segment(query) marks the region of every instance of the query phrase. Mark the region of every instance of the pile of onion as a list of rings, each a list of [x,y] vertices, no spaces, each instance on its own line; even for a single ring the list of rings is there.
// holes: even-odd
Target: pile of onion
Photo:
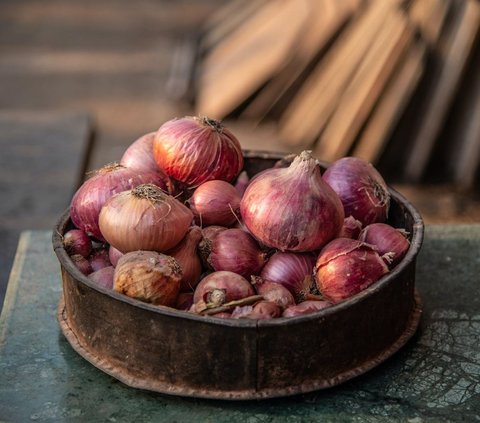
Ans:
[[[73,198],[70,209],[73,226],[63,235],[64,246],[73,263],[93,284],[151,304],[224,319],[269,319],[314,313],[354,296],[375,283],[399,263],[409,249],[408,234],[401,228],[394,228],[388,224],[390,194],[384,180],[372,164],[350,156],[332,163],[323,174],[319,163],[308,151],[289,156],[256,175],[248,174],[244,168],[244,157],[237,138],[218,120],[188,117],[173,119],[134,141],[121,158],[121,164],[107,166],[83,184]],[[175,195],[174,187],[183,191]]]

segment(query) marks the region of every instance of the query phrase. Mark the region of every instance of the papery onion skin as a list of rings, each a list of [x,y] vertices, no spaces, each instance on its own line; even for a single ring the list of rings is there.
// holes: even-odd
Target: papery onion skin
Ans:
[[[175,258],[181,266],[183,275],[182,277],[180,290],[183,292],[192,291],[199,282],[202,271],[202,266],[200,258],[196,251],[199,243],[202,238],[202,231],[200,227],[196,226],[192,226],[188,230],[183,239],[171,250],[167,251],[167,254]]]
[[[85,275],[88,275],[93,272],[92,267],[91,265],[90,267],[90,263],[86,258],[79,254],[75,254],[72,256],[70,256],[70,258],[77,269]]]
[[[295,300],[293,295],[287,288],[280,284],[266,280],[266,281],[259,277],[254,278],[255,283],[254,286],[258,294],[263,296],[266,301],[273,302],[282,309],[284,309],[290,306],[295,304]]]
[[[389,269],[373,246],[360,241],[347,238],[339,238],[332,241],[321,250],[316,263],[316,284],[322,295],[328,300],[334,303],[341,302],[365,289],[381,278],[384,274],[388,273]]]
[[[63,245],[68,255],[79,254],[84,257],[87,258],[91,252],[92,248],[92,244],[90,239],[87,234],[83,231],[78,229],[73,229],[66,232],[63,237]]]
[[[390,203],[390,193],[384,179],[371,163],[356,157],[344,157],[332,163],[323,174],[324,181],[337,193],[341,200],[343,205],[346,217],[351,216],[360,221],[363,226],[378,222],[384,222],[387,220]]]
[[[235,223],[240,212],[239,211],[241,197],[235,187],[229,183],[221,180],[210,180],[197,187],[188,201],[189,206],[195,217],[197,224],[204,226],[218,225],[221,226],[229,226]]]
[[[113,285],[114,273],[115,270],[113,266],[107,266],[93,272],[88,275],[88,278],[100,286],[105,287],[103,288],[113,289]]]
[[[155,134],[153,151],[155,159],[158,165],[167,175],[189,187],[195,187],[208,180],[217,179],[232,182],[242,169],[244,164],[243,154],[238,139],[218,121],[204,117],[195,117],[187,116],[182,118],[169,120],[161,126]]]
[[[320,300],[319,301],[315,300],[307,300],[295,305],[290,306],[283,311],[282,317],[293,317],[302,315],[311,314],[315,312],[332,306],[332,302]]]
[[[212,244],[214,239],[218,233],[227,229],[226,227],[216,225],[213,225],[202,228],[202,239],[199,243],[198,248],[199,255],[201,259],[203,266],[207,269],[213,270],[213,268],[208,260],[211,253]]]
[[[140,250],[164,252],[176,246],[184,237],[193,219],[193,214],[187,207],[173,197],[165,193],[154,185],[146,184],[131,190],[120,193],[110,198],[102,208],[99,218],[100,229],[105,239],[112,245],[123,253]]]
[[[252,179],[241,201],[241,215],[244,223],[253,236],[265,245],[283,251],[304,252],[318,250],[329,241],[337,236],[343,224],[344,216],[343,207],[337,195],[322,179],[320,169],[317,162],[307,150],[298,155],[288,168],[279,168],[266,170]]]
[[[143,173],[114,163],[114,164],[107,165],[97,171],[94,176],[84,182],[74,195],[70,207],[70,214],[72,222],[77,228],[82,230],[99,240],[105,241],[100,230],[98,220],[101,209],[107,200],[112,196],[123,191],[131,189],[141,184],[152,183],[166,190],[167,188],[159,173],[154,172],[148,173]]]
[[[402,230],[399,230],[385,223],[377,223],[366,226],[359,235],[359,240],[365,242],[374,246],[385,261],[390,269],[396,266],[403,258],[406,254],[410,246],[410,243]]]
[[[362,223],[350,215],[344,219],[344,223],[338,237],[341,238],[345,238],[358,239],[360,233],[362,229]]]
[[[180,288],[180,282],[182,275],[181,269],[177,261],[172,257],[152,251],[133,251],[126,254],[120,258],[115,269],[114,276],[114,290],[128,296],[139,300],[157,305],[162,305],[174,307],[176,303]]]
[[[309,292],[313,282],[313,275],[316,257],[313,253],[276,252],[270,258],[260,273],[262,279],[271,281],[282,285],[290,291],[298,302],[305,294]]]
[[[251,306],[237,306],[232,312],[230,317],[236,319],[247,319],[268,320],[273,318],[280,317],[282,313],[282,308],[275,303],[270,301],[258,301],[255,305]]]
[[[257,241],[248,233],[240,229],[233,228],[219,232],[213,240],[209,261],[214,270],[219,271],[225,270],[236,273],[248,279],[253,275],[258,275],[266,262],[266,253],[262,251]]]
[[[194,292],[194,305],[202,301],[206,303],[211,303],[211,296],[214,291],[223,291],[224,295],[223,299],[215,304],[215,306],[219,306],[227,302],[238,300],[254,295],[255,293],[253,286],[243,277],[235,273],[228,271],[218,271],[210,274],[203,278],[197,286]]]

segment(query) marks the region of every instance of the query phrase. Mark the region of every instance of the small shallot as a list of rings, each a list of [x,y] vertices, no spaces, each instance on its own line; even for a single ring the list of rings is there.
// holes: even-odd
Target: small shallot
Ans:
[[[133,298],[156,305],[175,306],[179,292],[182,273],[180,266],[174,258],[163,254],[152,251],[133,251],[126,254],[120,258],[115,269],[114,276],[114,290]]]
[[[213,270],[213,268],[209,262],[209,258],[211,251],[213,241],[217,234],[222,231],[228,229],[224,227],[216,225],[213,225],[202,228],[202,239],[199,243],[198,250],[202,263],[205,268]]]
[[[113,287],[114,273],[115,270],[113,266],[107,266],[93,272],[88,275],[88,278],[100,286],[110,289],[114,288]]]
[[[70,258],[78,270],[85,275],[89,274],[93,271],[90,264],[88,260],[81,255],[79,254],[75,254],[71,256],[70,257]]]
[[[90,256],[88,258],[89,261],[93,271],[96,271],[101,269],[105,267],[108,267],[112,265],[109,258],[108,250],[102,248],[100,249],[94,250]]]
[[[63,237],[63,244],[65,249],[69,255],[79,254],[87,259],[92,249],[92,244],[90,239],[87,234],[83,231],[78,229],[73,229],[66,232]]]
[[[113,267],[116,267],[117,264],[119,259],[123,256],[123,253],[114,247],[110,245],[108,251],[109,259]]]
[[[393,227],[384,223],[375,223],[364,228],[360,234],[359,240],[365,242],[374,246],[382,257],[386,262],[389,268],[392,268],[398,264],[406,254],[409,248],[410,244],[406,236],[405,231]]]
[[[258,294],[263,296],[265,301],[269,301],[274,303],[278,305],[282,310],[290,306],[295,304],[295,300],[293,296],[289,290],[281,284],[269,281],[265,281],[258,277],[252,277],[252,280],[255,282],[254,285]]]
[[[372,284],[389,271],[387,266],[373,246],[360,241],[347,238],[339,238],[332,241],[321,250],[316,263],[316,283],[319,290],[326,299],[335,303],[340,302],[356,294],[365,289]]]
[[[252,306],[251,305],[243,306],[239,306],[234,309],[230,317],[236,319],[247,319],[268,320],[273,318],[280,317],[282,313],[282,308],[275,303],[270,301],[261,301]]]

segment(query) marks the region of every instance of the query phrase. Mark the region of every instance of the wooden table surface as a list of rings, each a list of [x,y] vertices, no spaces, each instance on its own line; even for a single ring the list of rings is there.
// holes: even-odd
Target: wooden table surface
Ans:
[[[22,232],[0,322],[0,421],[13,422],[35,421],[48,422],[230,422],[399,422],[471,422],[480,420],[480,297],[478,293],[478,275],[480,271],[480,225],[426,225],[424,244],[417,260],[416,284],[423,302],[423,313],[418,332],[399,352],[369,372],[334,388],[297,396],[261,401],[242,401],[236,402],[189,399],[137,390],[126,386],[92,366],[73,350],[61,333],[56,319],[57,307],[61,293],[61,280],[59,264],[53,252],[50,231],[30,231]]]

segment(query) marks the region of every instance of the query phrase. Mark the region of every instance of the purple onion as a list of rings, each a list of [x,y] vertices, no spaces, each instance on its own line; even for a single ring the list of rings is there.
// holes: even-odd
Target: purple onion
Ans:
[[[186,311],[190,310],[193,304],[193,292],[182,292],[178,295],[175,307],[176,309]]]
[[[202,264],[205,268],[213,270],[212,266],[209,262],[209,258],[211,251],[213,241],[218,233],[227,229],[226,227],[216,225],[213,225],[202,228],[202,239],[198,245],[198,252],[202,262]]]
[[[362,229],[362,224],[361,222],[350,215],[344,219],[344,223],[340,232],[339,237],[355,239],[358,239],[359,234]]]
[[[240,229],[233,228],[219,232],[214,239],[209,260],[214,270],[219,271],[224,270],[236,273],[248,279],[252,275],[258,275],[265,263],[266,255],[261,249],[256,240],[250,234]]]
[[[248,305],[244,306],[237,306],[232,312],[230,317],[236,319],[248,319],[267,320],[281,316],[282,310],[276,303],[268,301],[261,301],[252,306]]]
[[[262,279],[274,282],[282,285],[290,291],[298,301],[302,298],[309,292],[313,282],[312,278],[316,259],[316,255],[309,253],[275,252],[270,258],[262,270],[260,275]]]
[[[259,277],[251,278],[255,280],[255,287],[258,294],[264,296],[262,297],[267,301],[274,303],[279,306],[282,310],[290,306],[295,304],[295,300],[291,292],[285,287],[281,284],[269,281],[264,281]]]
[[[392,268],[398,264],[406,254],[409,248],[410,244],[405,235],[405,231],[403,230],[394,228],[388,224],[380,223],[375,223],[364,228],[360,234],[359,240],[365,242],[374,246],[390,268]]]
[[[88,278],[97,284],[104,287],[109,289],[113,289],[114,272],[115,270],[113,266],[107,266],[93,272],[88,275]]]
[[[290,306],[283,311],[282,317],[292,317],[302,315],[310,314],[328,307],[329,307],[333,304],[329,302],[321,300],[320,301],[314,300],[308,300],[295,305]]]
[[[107,249],[98,249],[100,250],[95,250],[89,257],[88,259],[92,268],[93,271],[96,271],[102,269],[102,268],[112,266],[112,264],[110,261],[108,251]]]
[[[88,260],[81,255],[79,254],[75,254],[71,256],[70,257],[70,258],[75,266],[76,266],[78,270],[85,275],[89,274],[93,271],[91,266]]]
[[[352,216],[361,222],[363,226],[378,222],[384,222],[388,216],[390,201],[390,194],[387,186],[383,178],[377,170],[368,162],[362,159],[354,157],[345,157],[332,163],[327,169],[323,175],[323,180],[337,193],[340,198],[344,208],[345,216]]]
[[[102,207],[108,199],[117,193],[131,189],[141,184],[148,183],[152,183],[164,190],[168,189],[160,174],[154,172],[148,173],[142,173],[118,164],[111,164],[104,167],[96,172],[94,176],[84,182],[75,194],[72,200],[70,208],[70,214],[72,221],[77,228],[82,230],[100,240],[105,241],[99,227],[98,219]]]
[[[242,171],[239,175],[235,183],[235,187],[241,197],[242,197],[246,190],[250,182],[250,179],[246,171]]]
[[[124,252],[123,254],[121,251],[110,245],[108,249],[108,256],[111,263],[113,267],[116,267],[117,264],[119,259],[123,256]]]
[[[69,255],[79,254],[87,259],[92,249],[92,244],[90,239],[87,234],[83,231],[78,229],[73,229],[66,232],[63,237],[63,244],[65,249]]]

